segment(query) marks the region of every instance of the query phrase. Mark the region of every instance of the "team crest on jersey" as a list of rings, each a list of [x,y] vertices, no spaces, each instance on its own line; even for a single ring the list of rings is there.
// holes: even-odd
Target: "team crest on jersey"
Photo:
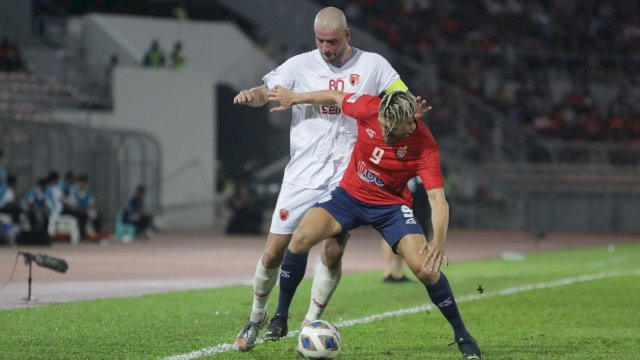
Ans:
[[[350,74],[349,79],[350,83],[352,86],[356,86],[360,81],[360,75],[358,74]]]
[[[279,214],[279,218],[280,216],[281,221],[286,221],[288,219],[289,215],[289,211],[285,209],[280,209]]]
[[[369,137],[372,138],[374,137],[376,133],[372,129],[368,128],[366,128],[366,131]]]
[[[402,145],[400,146],[399,146],[396,152],[397,158],[400,159],[404,157],[407,153],[408,147],[408,145]]]

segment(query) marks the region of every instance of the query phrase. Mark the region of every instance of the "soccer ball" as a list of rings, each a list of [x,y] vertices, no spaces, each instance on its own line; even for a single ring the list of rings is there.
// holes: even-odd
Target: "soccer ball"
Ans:
[[[342,341],[340,331],[330,322],[322,320],[316,320],[303,327],[299,334],[297,350],[298,354],[304,358],[309,359],[332,359],[337,357],[341,350],[342,346]]]

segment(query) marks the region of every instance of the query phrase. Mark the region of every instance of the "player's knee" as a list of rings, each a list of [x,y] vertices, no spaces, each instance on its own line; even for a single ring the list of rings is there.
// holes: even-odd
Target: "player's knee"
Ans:
[[[421,269],[416,272],[414,272],[419,281],[423,283],[424,285],[429,286],[435,284],[439,278],[439,272],[437,273],[430,272],[425,269]]]
[[[296,253],[307,253],[315,244],[319,242],[318,240],[312,231],[308,231],[305,227],[298,227],[294,232],[289,249]]]
[[[262,256],[262,260],[263,266],[270,269],[275,268],[280,266],[283,260],[286,247],[281,249],[273,246],[268,246],[270,247],[264,249]]]
[[[326,244],[323,248],[322,254],[322,258],[323,264],[329,268],[335,268],[341,265],[341,260],[344,253],[344,247],[340,245],[334,241],[330,241],[332,242]]]

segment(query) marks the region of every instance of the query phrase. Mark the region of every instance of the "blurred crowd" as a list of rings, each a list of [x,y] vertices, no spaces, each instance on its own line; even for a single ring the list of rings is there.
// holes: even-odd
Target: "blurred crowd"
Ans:
[[[637,1],[629,0],[610,1],[594,0],[486,0],[480,1],[446,0],[405,0],[395,1],[373,0],[337,1],[323,0],[323,4],[337,6],[343,8],[350,22],[364,28],[369,29],[379,38],[383,39],[401,53],[420,58],[420,50],[435,48],[455,48],[476,49],[488,54],[514,49],[537,53],[570,54],[574,53],[599,55],[616,53],[620,54],[633,53],[637,55],[640,50],[640,6]]]
[[[547,138],[577,141],[640,141],[640,95],[633,88],[639,84],[640,52],[640,5],[637,1],[563,0],[531,1],[527,0],[488,0],[478,1],[404,0],[393,2],[377,0],[333,1],[323,0],[321,4],[342,7],[350,22],[370,31],[400,53],[422,64],[435,64],[442,78],[501,110],[508,119],[522,123]],[[435,107],[429,121],[442,136],[453,132],[455,127],[450,101],[431,90],[426,96]],[[616,87],[616,95],[610,99],[598,99],[589,88],[596,82]],[[551,88],[559,78],[572,85],[564,94],[552,96]]]
[[[640,142],[640,95],[631,93],[626,87],[621,87],[613,99],[603,109],[588,88],[576,86],[565,94],[557,101],[550,100],[549,91],[543,87],[529,87],[522,84],[510,99],[503,88],[498,88],[496,92],[485,99],[505,112],[509,120],[518,121],[530,126],[545,138],[567,140],[579,142],[607,141],[620,142]]]
[[[21,49],[17,42],[13,41],[6,37],[4,37],[0,42],[0,72],[10,72],[19,71],[24,69],[24,61],[23,61]]]

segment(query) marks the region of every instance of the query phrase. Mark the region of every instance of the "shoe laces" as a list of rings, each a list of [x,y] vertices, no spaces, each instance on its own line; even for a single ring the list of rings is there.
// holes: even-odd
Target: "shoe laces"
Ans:
[[[239,332],[238,338],[242,337],[243,335],[248,333],[251,327],[251,322],[247,322],[240,333]]]
[[[274,315],[274,316],[272,320],[278,319],[286,321],[292,317],[290,316],[282,316],[278,314]]]
[[[252,327],[259,328],[262,322],[260,322],[256,323],[250,320],[245,324],[245,325],[243,330],[247,330],[247,331]]]

